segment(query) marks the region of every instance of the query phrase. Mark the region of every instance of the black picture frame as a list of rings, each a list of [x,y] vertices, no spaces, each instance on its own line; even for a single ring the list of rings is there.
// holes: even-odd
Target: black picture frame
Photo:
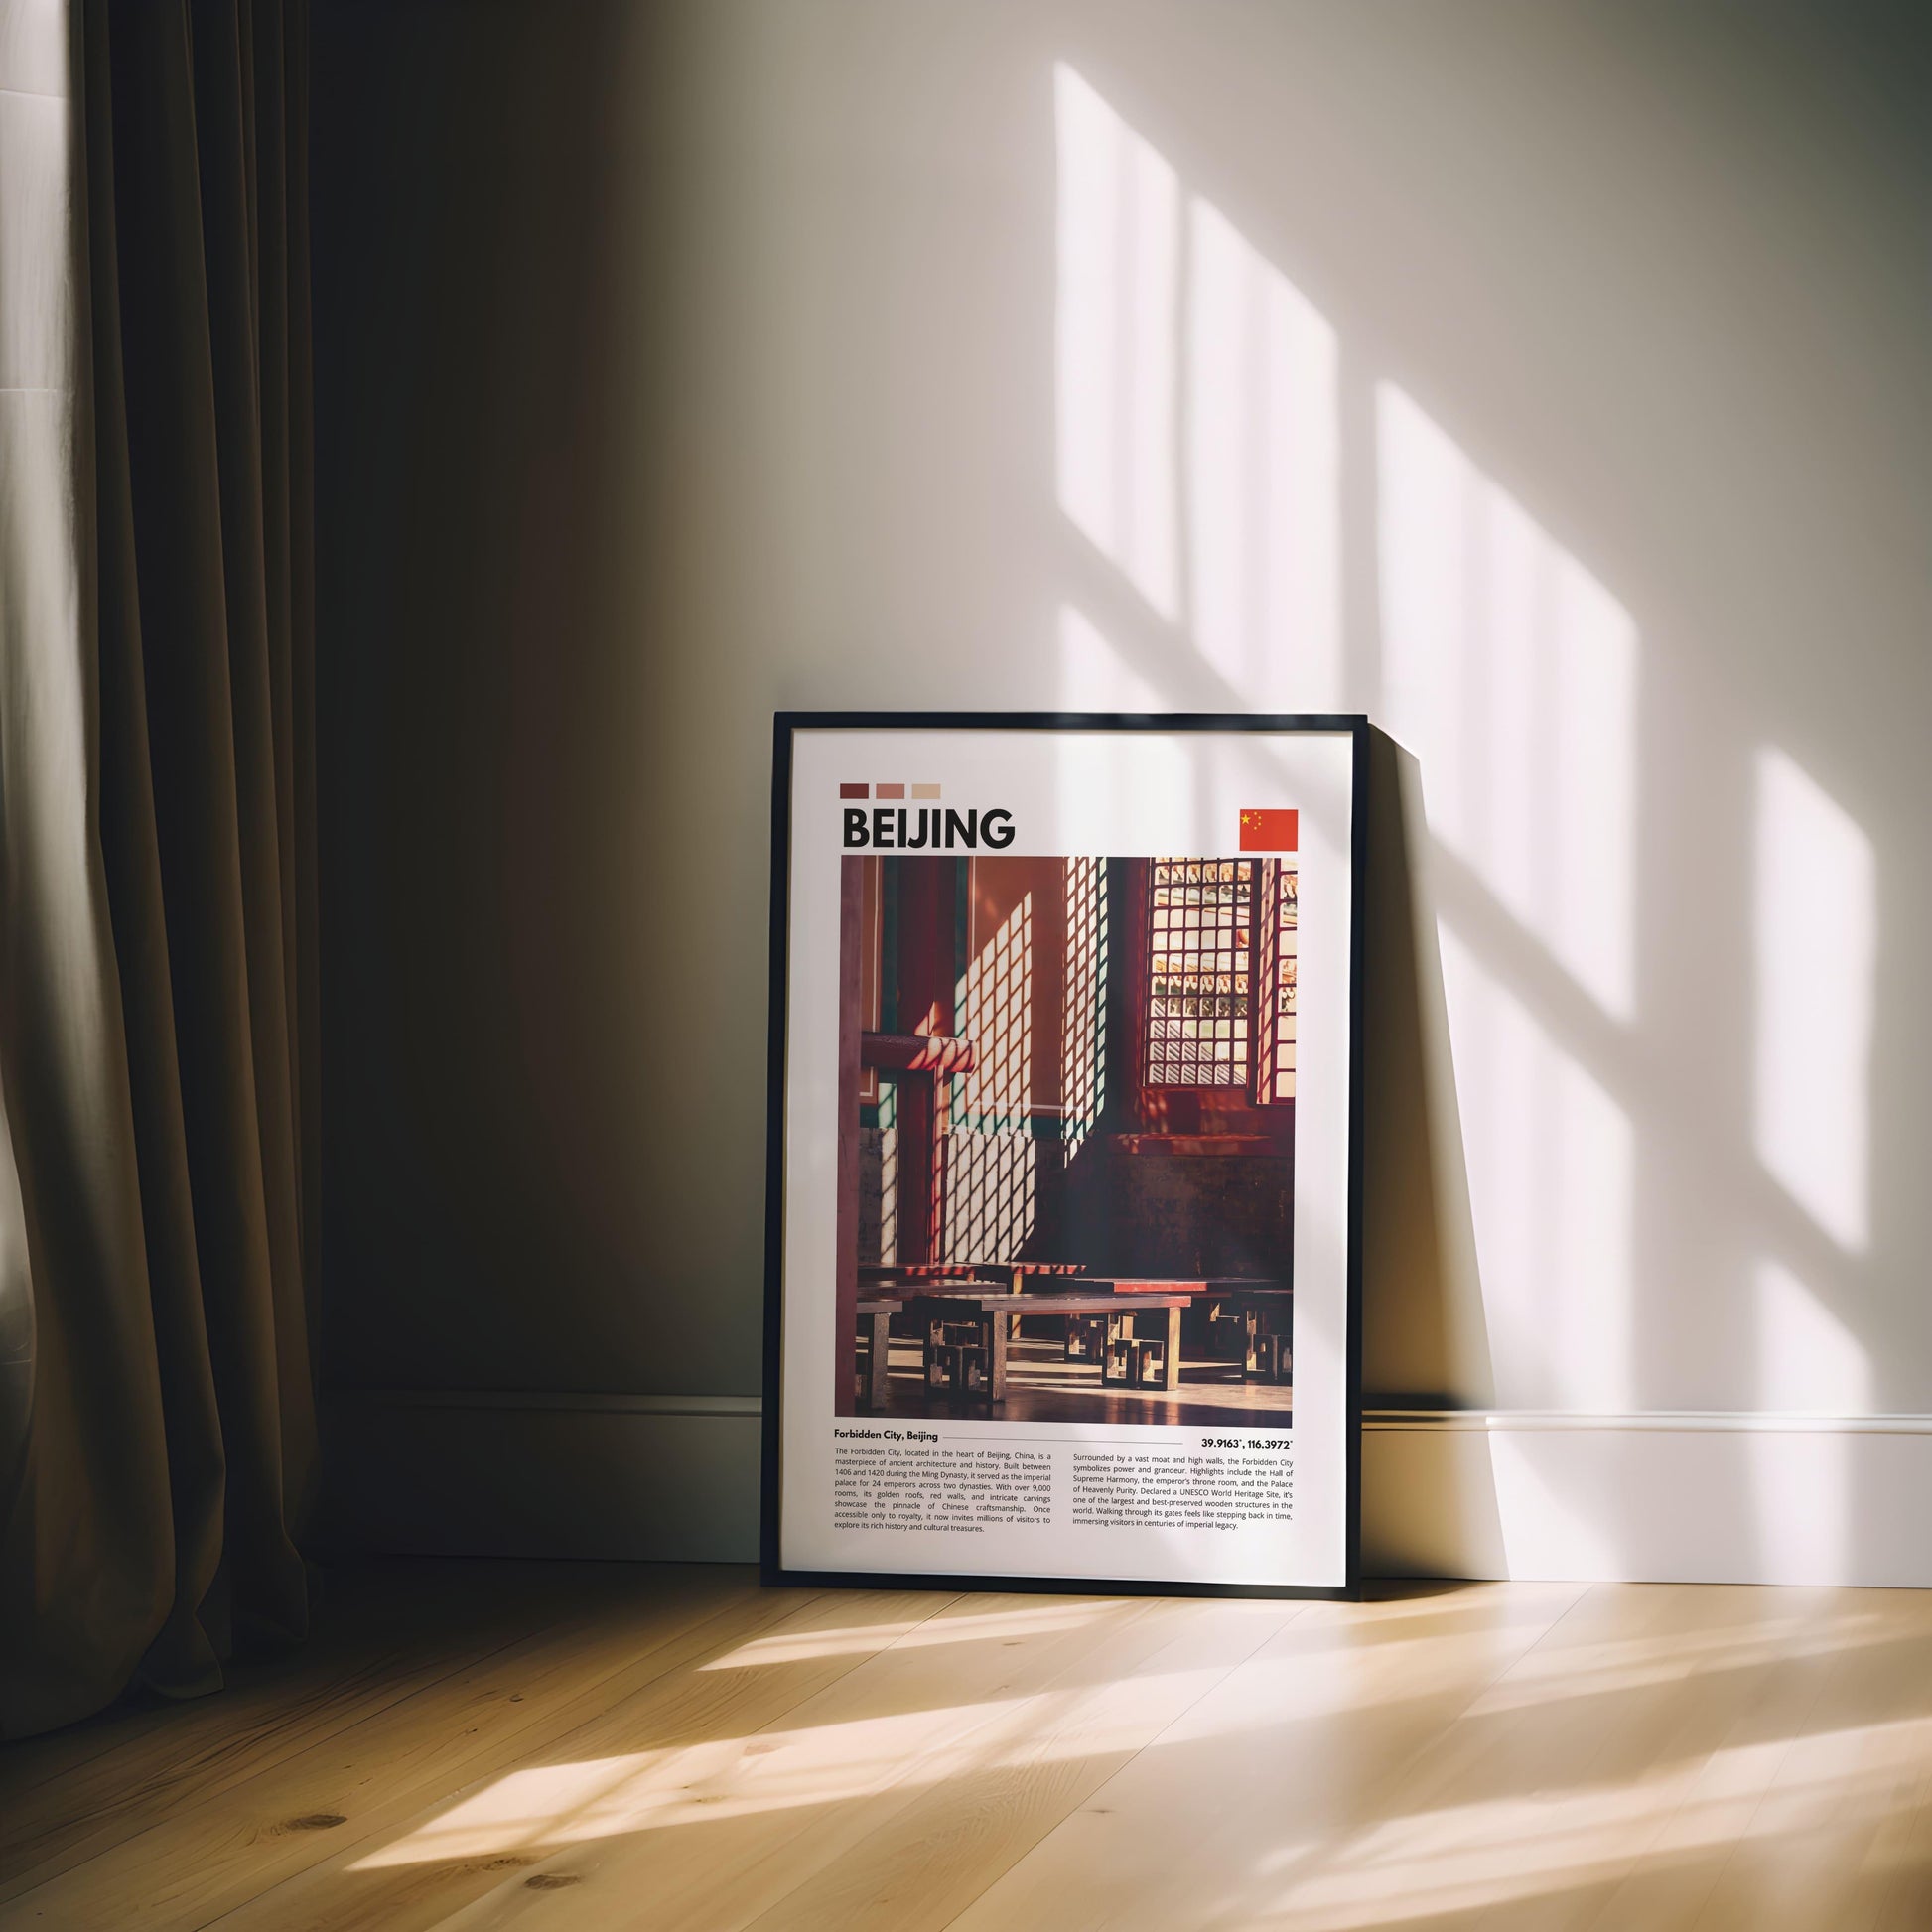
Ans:
[[[931,1589],[1037,1593],[1350,1600],[1360,1599],[1362,1281],[1367,876],[1370,723],[1365,714],[778,711],[773,720],[765,1229],[765,1291],[760,1472],[760,1577],[766,1587]],[[1340,1585],[1279,1585],[1193,1580],[883,1571],[854,1572],[787,1569],[781,1558],[782,1382],[784,1299],[785,1119],[792,774],[794,735],[809,730],[1205,733],[1347,736],[1351,743],[1347,1113],[1344,1575]]]

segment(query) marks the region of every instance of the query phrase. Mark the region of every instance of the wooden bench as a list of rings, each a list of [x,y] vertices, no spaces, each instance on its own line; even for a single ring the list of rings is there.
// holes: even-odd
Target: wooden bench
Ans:
[[[1213,1319],[1229,1319],[1240,1323],[1243,1380],[1283,1383],[1292,1382],[1292,1288],[1277,1278],[1239,1277],[1141,1278],[1095,1277],[1082,1282],[1081,1287],[1133,1298],[1185,1294]]]
[[[1291,1384],[1293,1289],[1277,1282],[1231,1281],[1214,1287],[1205,1298],[1210,1318],[1229,1318],[1241,1323],[1243,1380]]]

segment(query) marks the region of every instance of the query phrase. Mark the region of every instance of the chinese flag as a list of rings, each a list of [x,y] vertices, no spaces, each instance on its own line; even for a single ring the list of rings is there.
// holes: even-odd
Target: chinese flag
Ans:
[[[1295,852],[1298,847],[1298,812],[1294,809],[1244,809],[1240,815],[1239,849],[1243,852]]]

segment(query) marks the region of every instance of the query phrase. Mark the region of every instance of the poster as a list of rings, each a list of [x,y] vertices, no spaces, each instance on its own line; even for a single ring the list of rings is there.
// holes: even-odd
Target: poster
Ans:
[[[763,1557],[768,1580],[1337,1594],[1355,1588],[1357,1538],[1361,806],[1367,727],[1357,718],[788,714],[777,719],[773,798],[772,974]]]

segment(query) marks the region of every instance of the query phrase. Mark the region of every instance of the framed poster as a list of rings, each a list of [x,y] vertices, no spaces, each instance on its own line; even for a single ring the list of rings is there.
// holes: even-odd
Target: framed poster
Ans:
[[[1336,1595],[1356,1589],[1358,1538],[1361,979],[1367,725],[1357,716],[780,714],[774,756],[762,1569],[768,1582]]]

